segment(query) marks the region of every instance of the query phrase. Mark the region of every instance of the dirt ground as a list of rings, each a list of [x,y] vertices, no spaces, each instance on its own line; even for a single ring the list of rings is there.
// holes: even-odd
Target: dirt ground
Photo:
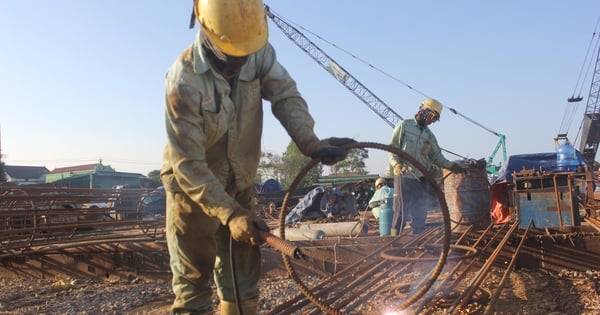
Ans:
[[[103,281],[97,280],[82,280],[60,279],[49,280],[31,279],[0,279],[0,314],[170,314],[170,304],[173,298],[168,279],[153,281],[143,281],[139,279],[132,279],[128,281],[108,279]],[[538,270],[520,269],[512,272],[510,278],[505,284],[502,295],[496,305],[495,314],[524,314],[535,315],[550,314],[554,315],[565,314],[600,314],[600,271],[577,272],[567,270],[553,274]],[[298,292],[294,284],[287,276],[282,268],[271,265],[261,281],[261,293],[259,313],[264,313],[279,303]],[[492,277],[501,277],[499,272]]]
[[[0,315],[9,314],[153,314],[157,315],[170,314],[170,305],[174,297],[171,291],[169,276],[150,281],[135,278],[127,280],[109,278],[104,280],[72,279],[10,279],[0,278]],[[600,315],[600,261],[598,269],[584,272],[565,269],[560,272],[552,273],[537,269],[518,269],[513,271],[505,283],[493,314],[502,315],[514,314],[535,315],[579,315]],[[259,314],[263,314],[299,293],[295,283],[288,276],[282,264],[280,254],[268,247],[263,247],[263,260],[264,274],[260,282],[261,293],[259,304]],[[495,284],[502,276],[502,270],[492,269],[491,276]],[[480,309],[469,314],[483,314],[484,304]],[[218,298],[213,296],[214,303],[218,305]]]

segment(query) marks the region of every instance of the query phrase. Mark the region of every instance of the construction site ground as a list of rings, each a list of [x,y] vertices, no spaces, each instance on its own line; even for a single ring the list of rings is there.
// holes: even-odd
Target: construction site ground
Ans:
[[[65,269],[60,276],[50,276],[24,272],[15,269],[15,262],[3,266],[3,275],[0,279],[0,314],[170,314],[170,305],[174,297],[170,285],[170,278],[168,270],[151,274],[138,275],[131,273],[127,276],[106,273],[106,277],[88,277],[64,275]],[[533,268],[517,265],[504,283],[499,298],[494,307],[493,314],[600,314],[600,259],[597,267],[585,270],[578,266],[555,269]],[[272,309],[276,308],[300,293],[296,283],[290,278],[282,260],[281,254],[269,246],[263,246],[263,274],[260,284],[259,314],[269,314]],[[489,284],[484,283],[481,287],[494,287],[491,283],[503,277],[504,266],[493,266],[489,272]],[[163,239],[151,245],[160,249],[163,260],[168,259]],[[367,234],[360,237],[379,238],[377,226],[370,226]],[[481,308],[460,314],[483,314],[484,304]],[[440,217],[430,215],[427,222],[439,223]],[[372,310],[352,314],[381,314],[381,312]],[[372,223],[370,212],[361,215]],[[418,314],[442,314],[442,312],[427,311]],[[315,272],[314,282],[307,285],[314,285],[320,281]],[[334,290],[346,291],[350,289],[345,287],[339,287]],[[217,297],[213,296],[214,304],[218,305]],[[276,226],[277,222],[270,221],[270,226]],[[304,314],[301,312],[289,312],[289,314]],[[28,267],[35,269],[33,261]],[[164,269],[164,261],[160,268]],[[55,269],[62,268],[58,264]],[[43,272],[51,273],[49,269]]]
[[[0,282],[0,314],[170,314],[170,304],[173,298],[171,291],[169,279],[164,278],[151,281],[134,278],[130,280],[114,279],[99,280],[83,279],[9,279],[3,278]],[[559,273],[551,273],[529,269],[520,269],[512,272],[495,309],[495,314],[600,314],[600,275],[594,272],[586,273],[566,270]],[[262,312],[298,293],[294,283],[286,276],[285,269],[281,266],[279,254],[268,248],[264,248],[265,272],[260,285],[261,289],[260,308]],[[215,295],[214,300],[218,303]]]

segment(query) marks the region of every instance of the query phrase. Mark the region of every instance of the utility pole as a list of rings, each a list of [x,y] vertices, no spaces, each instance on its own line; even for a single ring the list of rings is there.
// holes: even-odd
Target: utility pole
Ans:
[[[6,181],[5,166],[3,161],[2,148],[2,142],[1,123],[0,126],[0,182],[4,182]]]

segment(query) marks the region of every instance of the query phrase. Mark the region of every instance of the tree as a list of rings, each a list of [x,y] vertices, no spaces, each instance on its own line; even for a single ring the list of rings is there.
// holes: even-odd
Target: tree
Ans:
[[[365,175],[369,173],[366,168],[365,159],[369,158],[368,150],[362,148],[350,149],[345,160],[339,162],[331,166],[331,173],[337,175]]]
[[[284,165],[282,156],[278,154],[267,152],[262,152],[261,157],[258,168],[257,176],[257,180],[263,182],[267,179],[272,178],[281,181],[284,171],[283,165]]]
[[[311,161],[309,157],[304,156],[293,141],[290,141],[283,156],[283,170],[281,182],[284,187],[288,189],[303,167]],[[315,183],[323,171],[322,164],[318,164],[307,173],[299,183],[297,188],[307,187]]]
[[[149,188],[154,188],[158,187],[162,184],[160,178],[160,171],[158,170],[155,170],[151,171],[147,174],[148,180],[143,186]]]

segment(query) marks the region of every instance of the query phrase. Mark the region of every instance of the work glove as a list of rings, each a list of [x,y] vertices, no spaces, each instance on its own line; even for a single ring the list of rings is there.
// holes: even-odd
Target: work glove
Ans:
[[[450,169],[453,173],[460,174],[458,173],[463,173],[465,170],[462,166],[457,163],[453,163],[450,168]]]
[[[322,140],[316,145],[316,149],[312,150],[310,154],[311,158],[320,160],[324,164],[328,165],[332,165],[336,163],[345,159],[347,154],[347,149],[341,147],[347,144],[356,143],[355,139],[347,138],[337,138],[333,137]]]
[[[248,242],[254,245],[260,245],[265,243],[259,233],[259,230],[271,231],[265,221],[256,216],[251,214],[248,210],[241,208],[237,208],[229,218],[227,224],[233,239],[239,242]]]

